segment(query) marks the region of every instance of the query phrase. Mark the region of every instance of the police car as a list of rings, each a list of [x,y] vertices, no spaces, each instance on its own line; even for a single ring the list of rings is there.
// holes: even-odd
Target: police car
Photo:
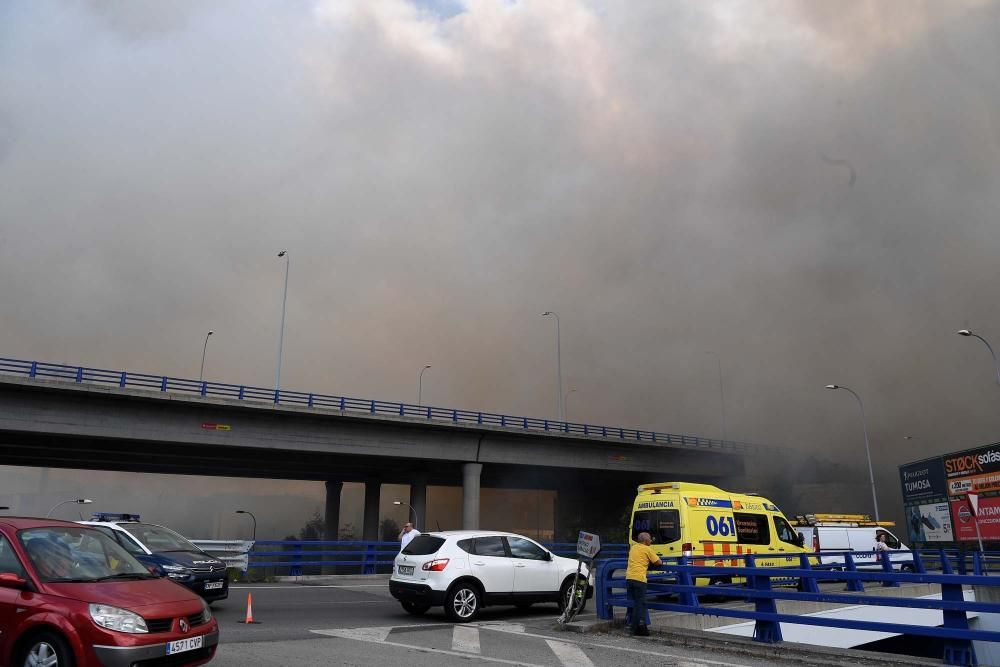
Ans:
[[[206,553],[179,534],[165,527],[155,524],[142,522],[139,514],[115,513],[95,513],[90,521],[76,522],[98,528],[113,538],[134,557],[146,566],[201,595],[208,603],[228,598],[228,582],[225,562]]]

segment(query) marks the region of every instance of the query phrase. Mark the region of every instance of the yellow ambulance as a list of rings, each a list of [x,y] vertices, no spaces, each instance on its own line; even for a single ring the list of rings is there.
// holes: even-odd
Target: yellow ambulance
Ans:
[[[743,559],[699,559],[698,556],[739,556],[745,554],[759,554],[756,563],[762,567],[794,567],[800,564],[800,554],[813,552],[803,546],[803,539],[775,504],[759,495],[731,493],[712,485],[684,482],[665,482],[640,485],[633,505],[629,538],[630,545],[635,542],[639,533],[648,532],[652,538],[652,547],[661,558],[693,557],[692,565],[743,566]],[[711,583],[731,581],[728,577],[711,578]]]

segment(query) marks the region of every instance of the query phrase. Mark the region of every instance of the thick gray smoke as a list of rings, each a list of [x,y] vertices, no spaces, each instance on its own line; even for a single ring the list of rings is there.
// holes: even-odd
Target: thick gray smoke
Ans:
[[[541,312],[559,312],[569,419],[715,436],[723,433],[717,360],[721,361],[728,437],[779,444],[835,458],[864,476],[860,419],[851,395],[822,389],[828,382],[848,385],[864,396],[885,503],[898,503],[894,466],[916,458],[998,439],[1000,392],[986,348],[953,332],[967,326],[1000,344],[997,308],[1000,212],[1000,5],[995,2],[790,2],[408,1],[22,2],[0,4],[0,355],[197,376],[205,331],[214,329],[206,369],[207,378],[265,385],[273,383],[283,268],[276,251],[288,248],[291,262],[283,386],[413,402],[424,364],[424,402],[518,414],[555,416],[555,324]]]

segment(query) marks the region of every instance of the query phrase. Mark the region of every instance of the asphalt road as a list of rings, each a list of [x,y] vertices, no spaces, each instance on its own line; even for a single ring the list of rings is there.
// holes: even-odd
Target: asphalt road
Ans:
[[[310,665],[409,665],[417,666],[520,665],[526,667],[636,667],[674,665],[678,667],[711,667],[722,665],[761,667],[775,662],[665,646],[652,640],[614,635],[584,635],[560,631],[553,622],[559,613],[555,605],[538,605],[523,613],[508,607],[486,608],[475,624],[458,625],[447,622],[441,610],[433,610],[421,618],[410,616],[389,595],[387,583],[348,583],[323,586],[276,585],[234,585],[228,600],[212,606],[220,625],[222,643],[212,664],[219,667]],[[247,593],[252,593],[255,625],[243,625]],[[594,618],[590,610],[582,618]]]

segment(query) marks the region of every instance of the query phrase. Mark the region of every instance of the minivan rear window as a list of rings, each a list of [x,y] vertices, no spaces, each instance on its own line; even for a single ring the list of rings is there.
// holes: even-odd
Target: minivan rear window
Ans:
[[[401,552],[406,555],[430,555],[436,553],[441,546],[446,541],[443,538],[431,535],[419,535],[409,542],[409,543]]]
[[[638,511],[634,513],[631,535],[633,541],[637,541],[637,536],[642,532],[648,532],[654,544],[665,544],[674,542],[680,539],[679,510],[652,510],[650,511]]]

